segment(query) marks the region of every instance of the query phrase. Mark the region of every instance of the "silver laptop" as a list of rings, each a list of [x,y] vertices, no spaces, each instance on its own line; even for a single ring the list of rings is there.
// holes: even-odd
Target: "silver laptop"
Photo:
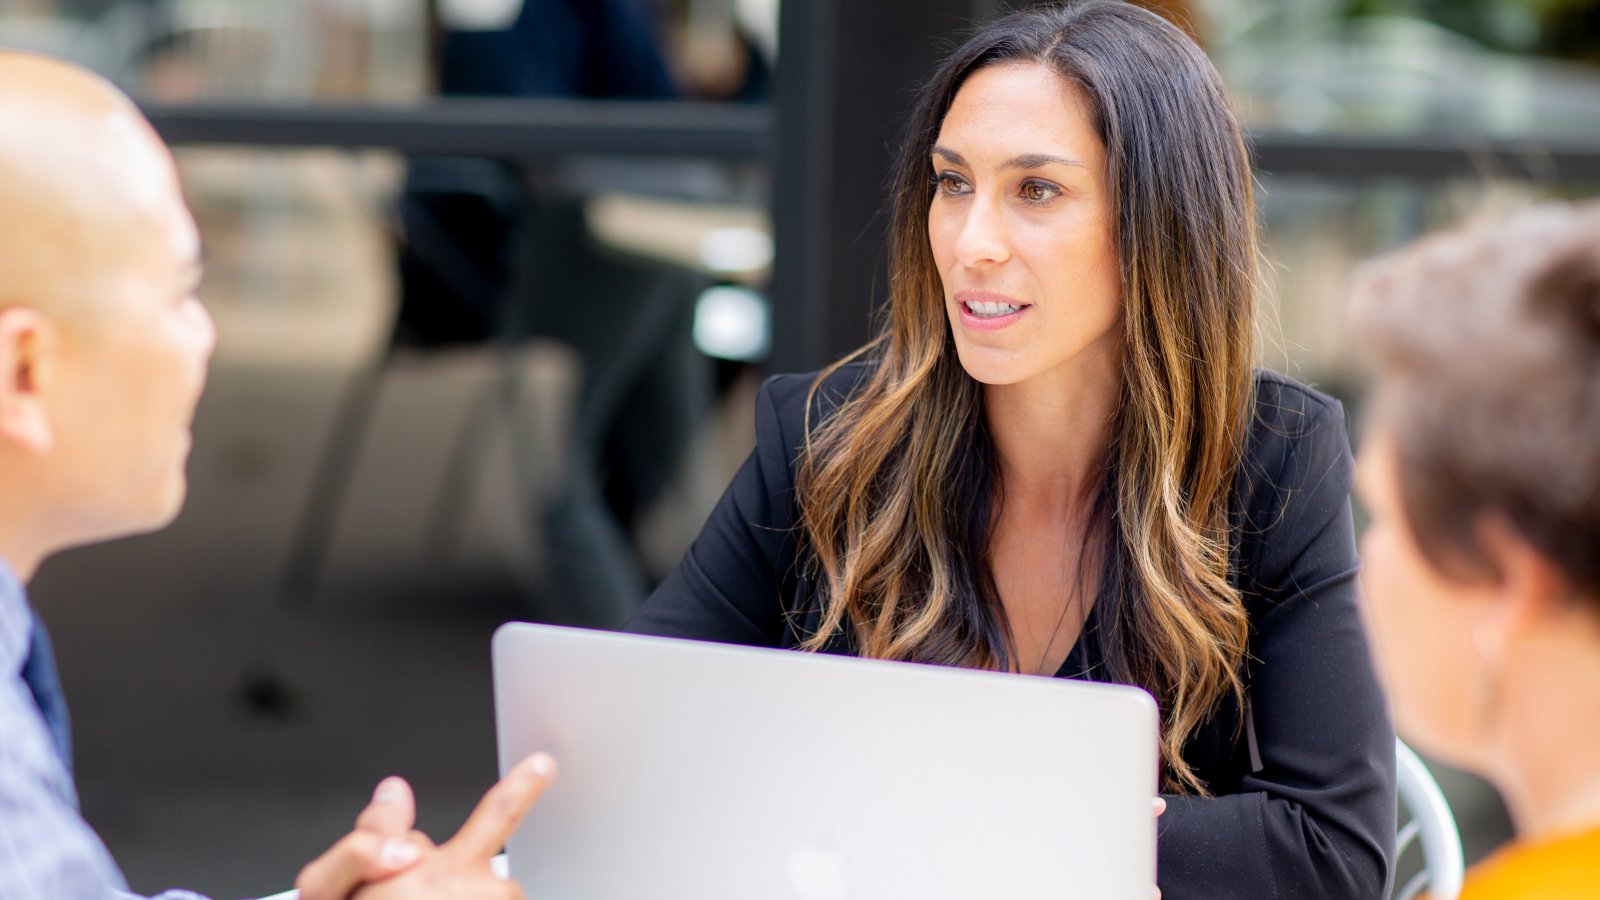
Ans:
[[[1149,695],[1134,688],[513,623],[498,629],[492,644],[501,772],[536,749],[555,754],[561,773],[507,846],[511,876],[538,900],[1149,900],[1154,882],[1158,711]]]

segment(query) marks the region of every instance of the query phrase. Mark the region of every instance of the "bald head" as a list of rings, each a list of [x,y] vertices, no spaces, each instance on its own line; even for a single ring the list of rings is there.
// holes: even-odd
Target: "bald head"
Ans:
[[[0,50],[0,306],[23,305],[74,318],[93,311],[96,301],[115,291],[115,282],[151,252],[151,242],[194,243],[193,226],[183,205],[171,156],[131,101],[110,83],[76,66],[35,55]],[[198,255],[182,247],[178,252]]]
[[[0,51],[0,557],[25,579],[40,558],[65,547],[160,527],[178,512],[185,492],[189,430],[216,337],[210,319],[194,292],[199,278],[198,235],[183,200],[171,156],[132,103],[107,82],[75,66],[37,56]]]

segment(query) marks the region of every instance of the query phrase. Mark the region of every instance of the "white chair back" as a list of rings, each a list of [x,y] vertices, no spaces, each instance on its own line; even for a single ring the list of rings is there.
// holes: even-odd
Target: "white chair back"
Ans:
[[[1463,884],[1464,860],[1460,837],[1453,815],[1437,783],[1418,755],[1402,742],[1396,741],[1398,791],[1401,801],[1412,817],[1398,830],[1396,858],[1414,841],[1420,841],[1423,863],[1422,870],[1394,893],[1395,900],[1413,900],[1426,888],[1431,900],[1456,900]]]

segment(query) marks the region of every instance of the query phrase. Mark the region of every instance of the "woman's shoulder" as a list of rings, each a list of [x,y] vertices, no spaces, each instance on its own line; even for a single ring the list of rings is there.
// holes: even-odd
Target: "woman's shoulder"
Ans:
[[[1254,404],[1249,439],[1260,448],[1278,440],[1292,441],[1327,425],[1343,428],[1343,411],[1341,401],[1280,373],[1266,369],[1257,369],[1254,379]]]
[[[1235,487],[1233,519],[1237,541],[1235,547],[1242,585],[1263,596],[1277,596],[1285,586],[1310,577],[1303,569],[1321,564],[1339,572],[1354,565],[1353,535],[1328,532],[1330,523],[1350,515],[1349,498],[1355,472],[1341,403],[1334,398],[1280,374],[1264,371],[1257,373],[1255,402]]]
[[[1347,478],[1350,453],[1343,406],[1337,399],[1280,373],[1262,369],[1255,374],[1254,403],[1247,429],[1239,485],[1247,507],[1263,493],[1274,494],[1305,489],[1333,474]]]
[[[856,360],[830,370],[772,375],[763,383],[757,402],[757,418],[758,430],[764,425],[778,426],[785,434],[800,435],[806,427],[809,400],[809,422],[813,428],[857,391],[874,370],[876,364],[869,360]]]

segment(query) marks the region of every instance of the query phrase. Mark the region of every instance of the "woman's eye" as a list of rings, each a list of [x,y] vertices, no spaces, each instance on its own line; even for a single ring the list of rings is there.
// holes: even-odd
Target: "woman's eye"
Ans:
[[[1059,193],[1059,189],[1051,185],[1039,182],[1027,182],[1022,187],[1021,193],[1024,199],[1030,202],[1041,203],[1052,199]]]
[[[948,174],[943,174],[936,177],[937,189],[942,193],[947,194],[957,194],[964,193],[966,188],[965,183],[955,176]]]

